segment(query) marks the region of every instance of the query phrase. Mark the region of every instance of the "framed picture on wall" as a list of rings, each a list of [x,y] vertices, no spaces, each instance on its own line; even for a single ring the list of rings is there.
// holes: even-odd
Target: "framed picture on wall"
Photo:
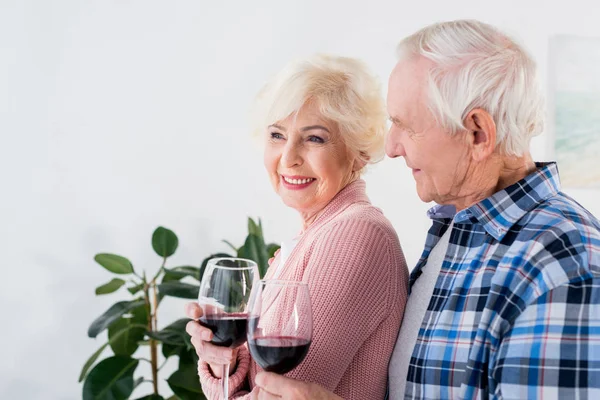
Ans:
[[[590,38],[570,36],[557,36],[550,39],[549,58],[549,69],[551,108],[553,124],[552,128],[554,139],[554,157],[557,161],[562,184],[566,187],[579,188],[600,188],[600,38]]]

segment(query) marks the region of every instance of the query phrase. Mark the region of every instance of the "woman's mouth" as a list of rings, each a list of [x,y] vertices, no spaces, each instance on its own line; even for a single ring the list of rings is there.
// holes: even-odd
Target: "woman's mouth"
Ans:
[[[312,184],[316,180],[315,178],[299,176],[287,176],[281,175],[281,181],[284,186],[289,189],[296,190],[304,189]]]

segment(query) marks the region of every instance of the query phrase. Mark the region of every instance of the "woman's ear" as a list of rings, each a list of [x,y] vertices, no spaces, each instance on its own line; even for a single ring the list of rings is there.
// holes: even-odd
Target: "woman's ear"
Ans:
[[[368,155],[362,151],[359,152],[360,156],[359,157],[355,157],[353,164],[352,172],[356,172],[362,170],[366,165],[369,159]]]
[[[471,150],[472,157],[476,161],[482,161],[491,155],[494,151],[496,147],[496,125],[491,115],[487,111],[477,108],[469,112],[463,123],[467,130],[467,137],[466,139]]]

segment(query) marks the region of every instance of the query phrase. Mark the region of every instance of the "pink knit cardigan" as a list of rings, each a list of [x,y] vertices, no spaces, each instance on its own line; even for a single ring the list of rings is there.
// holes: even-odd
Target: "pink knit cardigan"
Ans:
[[[389,361],[396,341],[407,297],[408,270],[397,236],[392,226],[379,209],[373,206],[366,195],[364,181],[359,180],[350,184],[338,193],[300,237],[278,278],[308,282],[313,310],[313,339],[308,355],[300,365],[285,376],[319,384],[347,400],[383,399],[385,395]],[[254,387],[254,378],[260,367],[251,359],[246,345],[239,349],[236,371],[230,377],[229,396],[245,399],[250,397],[246,389]],[[213,376],[207,363],[200,360],[199,375],[204,393],[210,399],[220,399],[220,380]],[[269,278],[278,265],[280,256],[276,256],[265,278]]]

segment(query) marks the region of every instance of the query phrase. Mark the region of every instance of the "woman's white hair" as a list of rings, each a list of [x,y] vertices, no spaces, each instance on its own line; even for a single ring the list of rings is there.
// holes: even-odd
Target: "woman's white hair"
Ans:
[[[365,64],[358,60],[351,58],[327,55],[316,55],[304,60],[291,62],[262,89],[257,98],[253,115],[256,133],[264,133],[268,126],[284,119],[297,112],[308,102],[316,102],[323,117],[335,123],[346,146],[365,164],[379,162],[384,156],[384,138],[386,130],[386,112],[379,82],[368,70]]]
[[[463,123],[469,112],[477,108],[487,111],[492,117],[496,125],[497,137],[497,145],[504,154],[519,156],[528,151],[531,138],[543,131],[544,115],[544,98],[539,85],[535,63],[525,50],[513,40],[492,26],[477,21],[467,20],[459,20],[430,25],[403,40],[398,47],[398,55],[401,60],[420,55],[433,61],[434,65],[429,73],[429,108],[441,125],[453,134],[466,129]]]

